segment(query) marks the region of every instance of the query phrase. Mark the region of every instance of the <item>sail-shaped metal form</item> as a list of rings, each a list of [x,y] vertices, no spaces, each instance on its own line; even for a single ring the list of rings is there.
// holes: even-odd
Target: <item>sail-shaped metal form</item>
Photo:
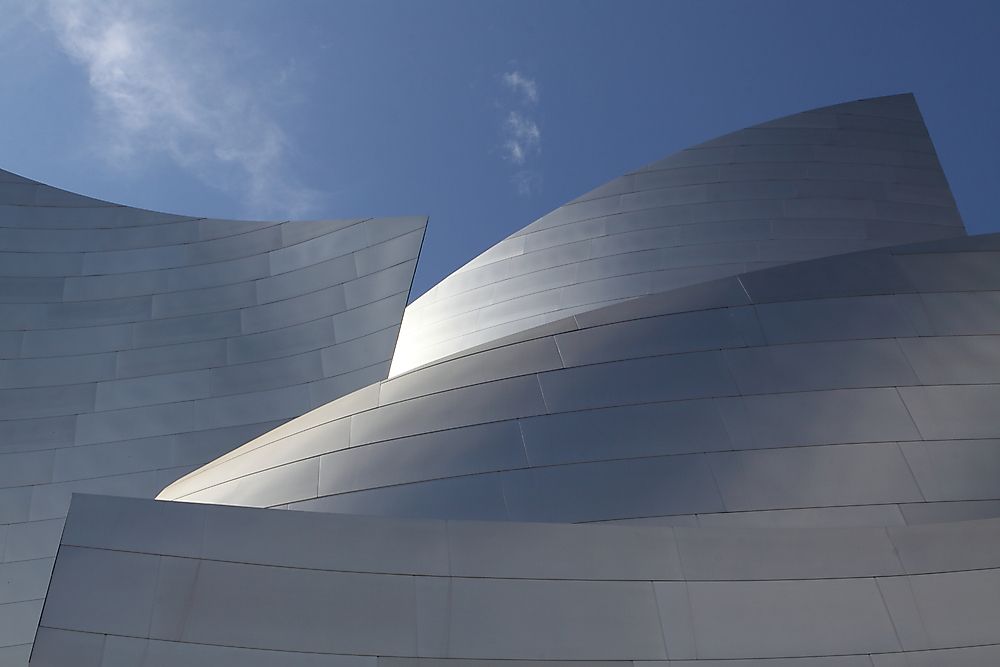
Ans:
[[[678,154],[599,188],[498,244],[408,307],[388,377],[289,421],[166,486],[155,501],[78,495],[72,506],[35,645],[33,664],[474,666],[879,667],[994,664],[1000,657],[1000,339],[1000,235],[967,237],[912,96],[893,96],[829,107],[750,128]]]
[[[965,233],[913,95],[900,95],[836,105],[801,113],[747,128],[680,152],[607,183],[539,219],[484,252],[409,305],[392,363],[392,376],[457,352],[529,328],[627,299],[780,264],[876,247]]]

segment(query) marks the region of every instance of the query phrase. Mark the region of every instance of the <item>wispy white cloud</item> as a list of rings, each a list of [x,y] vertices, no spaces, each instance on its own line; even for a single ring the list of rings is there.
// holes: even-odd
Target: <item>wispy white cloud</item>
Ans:
[[[501,126],[503,141],[503,158],[520,168],[513,174],[511,179],[516,191],[519,195],[526,196],[538,191],[541,185],[541,174],[527,166],[530,160],[541,152],[542,132],[532,112],[539,102],[539,88],[536,81],[517,70],[502,73],[500,79],[503,84],[515,97],[513,101],[518,108],[510,109],[511,104],[507,104],[507,110]]]
[[[513,184],[518,195],[527,196],[540,191],[542,183],[542,177],[540,173],[531,169],[526,169],[515,172],[511,177],[511,183]]]
[[[504,146],[508,157],[514,164],[522,165],[530,155],[540,150],[541,133],[537,124],[531,119],[516,111],[510,111],[504,123],[506,139]]]
[[[520,94],[525,104],[534,104],[538,102],[538,89],[536,81],[522,74],[521,72],[515,70],[510,72],[505,72],[502,76],[503,83],[514,92]]]
[[[237,70],[226,56],[226,45],[219,45],[220,35],[210,36],[170,14],[170,6],[121,1],[95,2],[76,0],[51,0],[44,15],[64,51],[85,69],[101,123],[106,132],[106,156],[123,166],[145,158],[163,154],[207,184],[241,196],[248,210],[261,215],[307,216],[317,207],[321,196],[289,175],[286,162],[292,145],[282,127],[265,109],[267,86]]]

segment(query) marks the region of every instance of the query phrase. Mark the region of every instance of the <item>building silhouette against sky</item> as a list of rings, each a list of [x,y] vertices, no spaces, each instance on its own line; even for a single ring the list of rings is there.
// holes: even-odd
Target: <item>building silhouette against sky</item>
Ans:
[[[8,175],[0,183],[3,311],[0,423],[1,665],[83,665],[498,666],[887,667],[992,665],[1000,659],[1000,234],[968,237],[912,95],[849,102],[789,116],[720,137],[615,179],[538,220],[489,249],[405,308],[426,219],[254,223],[182,218],[106,204]]]

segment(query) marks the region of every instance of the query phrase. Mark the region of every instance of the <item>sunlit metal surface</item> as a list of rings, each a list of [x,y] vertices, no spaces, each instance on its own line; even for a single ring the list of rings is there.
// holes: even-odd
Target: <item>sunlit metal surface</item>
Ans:
[[[503,336],[611,303],[788,262],[901,243],[964,234],[961,221],[913,95],[899,95],[836,105],[797,114],[741,130],[683,151],[614,180],[552,212],[484,252],[408,306],[392,363],[391,376]]]

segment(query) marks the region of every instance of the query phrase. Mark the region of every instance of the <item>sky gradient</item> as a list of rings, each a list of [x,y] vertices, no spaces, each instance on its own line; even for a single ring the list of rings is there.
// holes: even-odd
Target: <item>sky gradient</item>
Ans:
[[[222,0],[149,3],[0,0],[0,75],[4,104],[0,105],[0,167],[72,191],[144,208],[215,217],[263,219],[430,215],[430,224],[413,291],[414,297],[495,242],[598,184],[690,145],[777,116],[853,99],[903,92],[915,92],[968,229],[974,233],[1000,230],[993,200],[1000,183],[1000,4],[993,0],[944,2],[847,0],[598,2],[536,1],[363,2]]]

